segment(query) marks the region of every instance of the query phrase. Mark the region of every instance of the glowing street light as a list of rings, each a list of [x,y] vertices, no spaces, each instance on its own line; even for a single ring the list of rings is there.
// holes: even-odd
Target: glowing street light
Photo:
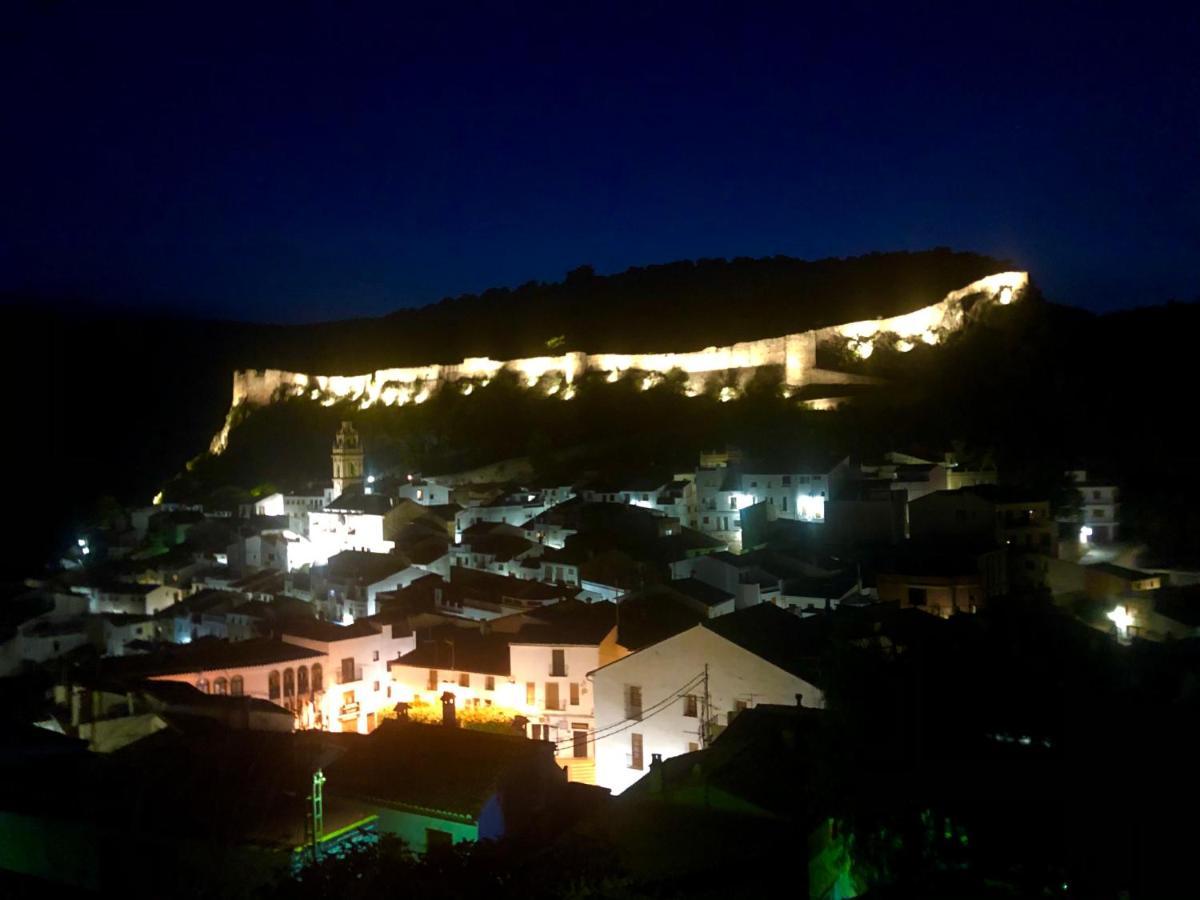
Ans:
[[[1085,525],[1080,527],[1079,532],[1079,542],[1082,544],[1087,544],[1094,531],[1090,526]]]
[[[1118,605],[1111,611],[1106,614],[1106,617],[1115,624],[1118,633],[1118,637],[1123,640],[1127,638],[1129,628],[1135,619],[1126,607],[1122,605]]]

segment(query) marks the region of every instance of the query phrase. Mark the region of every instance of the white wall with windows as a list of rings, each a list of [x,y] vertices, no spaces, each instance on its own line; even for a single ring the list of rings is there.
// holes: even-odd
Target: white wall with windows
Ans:
[[[813,685],[759,657],[700,625],[623,658],[592,672],[597,730],[595,736],[596,783],[618,794],[645,774],[655,753],[664,759],[701,748],[706,664],[710,738],[715,736],[739,710],[763,703],[794,705],[799,694],[806,706],[823,707],[823,693]]]

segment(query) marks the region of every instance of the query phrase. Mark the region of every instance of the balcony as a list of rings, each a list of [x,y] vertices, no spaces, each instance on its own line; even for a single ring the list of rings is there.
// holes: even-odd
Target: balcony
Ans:
[[[363,666],[356,666],[352,672],[344,671],[340,669],[335,671],[335,684],[342,685],[357,682],[363,679]]]

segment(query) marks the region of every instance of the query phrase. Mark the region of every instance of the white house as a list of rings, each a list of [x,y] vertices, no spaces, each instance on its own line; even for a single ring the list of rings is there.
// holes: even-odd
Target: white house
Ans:
[[[257,501],[253,507],[255,515],[275,517],[288,516],[288,530],[307,537],[309,533],[308,517],[310,513],[322,510],[333,500],[333,488],[325,488],[319,492],[289,494],[281,493],[272,494]]]
[[[301,709],[301,725],[332,731],[369,733],[378,725],[380,711],[394,707],[393,691],[388,671],[389,661],[414,649],[415,640],[411,633],[400,632],[395,625],[358,622],[351,626],[342,626],[310,619],[290,622],[282,628],[282,641],[321,652],[329,660],[324,695],[309,708]]]
[[[617,644],[616,607],[610,603],[587,604],[574,601],[567,601],[531,614],[546,623],[525,626],[509,641],[511,678],[519,686],[524,684],[529,735],[533,739],[549,740],[555,744],[559,764],[566,767],[570,780],[594,783],[595,757],[592,737],[596,729],[593,688],[587,677],[588,673],[622,656],[627,652]]]
[[[348,550],[356,550],[377,553],[389,553],[395,548],[394,535],[401,525],[393,514],[393,505],[391,499],[381,495],[343,495],[333,500],[324,510],[309,513],[309,538],[312,542],[314,563],[322,564],[337,553]]]
[[[243,539],[238,547],[230,547],[230,557],[250,569],[267,568],[282,572],[290,572],[312,565],[315,558],[315,552],[312,544],[307,537],[289,529],[267,531]]]
[[[740,464],[696,469],[694,482],[695,498],[694,527],[736,548],[741,548],[742,534],[741,511],[757,504],[765,504],[770,510],[769,517],[819,524],[825,522],[825,505],[838,484],[849,473],[849,459],[819,460],[799,462],[784,466],[767,466],[759,464]]]
[[[406,587],[417,579],[428,574],[425,569],[410,565],[407,559],[401,555],[354,551],[343,551],[329,558],[327,563],[314,569],[311,576],[314,603],[327,620],[346,623],[377,613],[377,594]]]
[[[86,618],[70,620],[54,620],[47,618],[36,618],[21,624],[13,635],[0,646],[0,678],[18,672],[24,663],[38,663],[57,658],[89,643],[90,638]]]
[[[764,703],[824,707],[817,665],[822,628],[819,622],[799,618],[772,605],[761,604],[702,623],[598,668],[590,676],[594,686],[596,783],[618,794],[645,774],[653,755],[666,758],[703,748],[740,710]]]
[[[329,665],[328,656],[321,651],[276,640],[258,639],[232,643],[210,639],[181,647],[165,658],[125,657],[118,659],[118,663],[128,662],[128,667],[115,667],[115,674],[139,674],[152,680],[177,681],[191,684],[203,693],[260,698],[280,704],[291,711],[303,723],[314,721],[312,707],[322,705]]]
[[[417,479],[401,484],[396,493],[399,499],[409,499],[423,506],[439,506],[451,503],[453,490],[450,486],[426,479]]]
[[[72,587],[73,591],[89,597],[88,611],[92,613],[103,613],[112,612],[139,615],[153,615],[175,603],[183,597],[184,589],[170,585],[148,584],[125,582],[108,583]]]
[[[493,621],[489,627],[444,626],[418,630],[415,649],[389,664],[396,699],[412,706],[413,714],[427,718],[439,715],[441,695],[453,693],[460,718],[509,723],[521,716],[528,738],[553,742],[559,765],[565,767],[571,780],[594,783],[594,760],[592,736],[595,730],[593,692],[586,673],[626,653],[616,642],[616,608],[611,604],[586,604],[570,601]]]

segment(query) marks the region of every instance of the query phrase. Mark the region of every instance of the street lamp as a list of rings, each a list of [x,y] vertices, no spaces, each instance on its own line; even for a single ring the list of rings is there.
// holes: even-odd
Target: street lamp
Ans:
[[[1133,616],[1126,607],[1122,605],[1118,605],[1111,611],[1106,614],[1106,617],[1113,622],[1117,629],[1119,640],[1126,640],[1128,636],[1128,630],[1134,620]]]

